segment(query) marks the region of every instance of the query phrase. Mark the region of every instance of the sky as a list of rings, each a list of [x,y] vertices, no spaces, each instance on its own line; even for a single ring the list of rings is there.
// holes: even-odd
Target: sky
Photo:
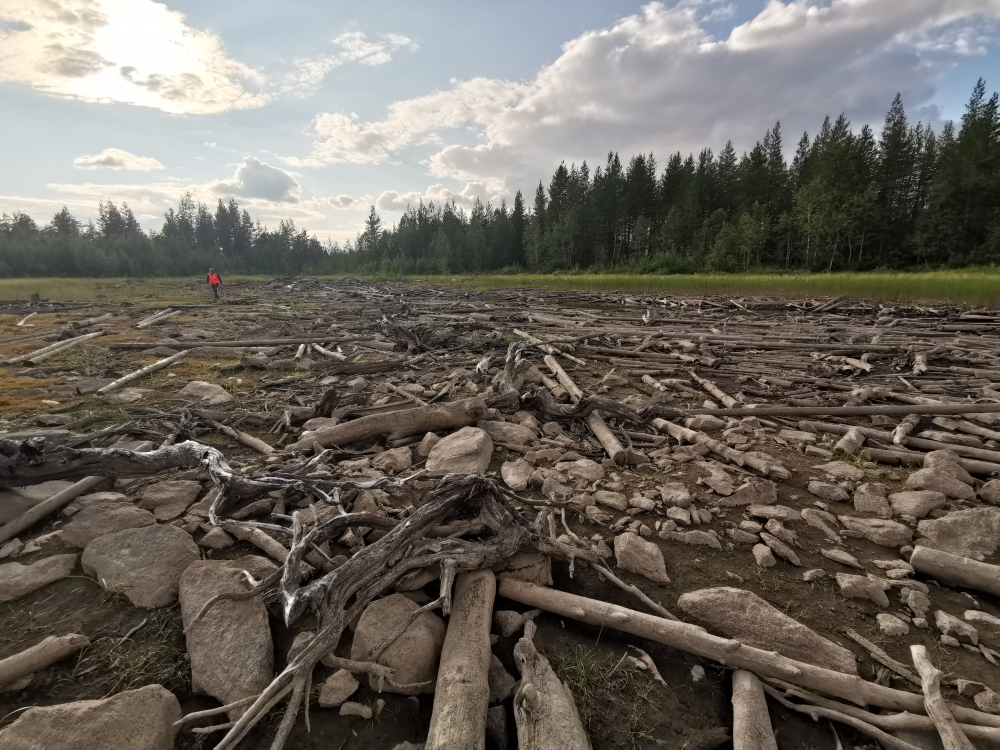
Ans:
[[[1000,87],[1000,0],[672,0],[644,3],[615,0],[510,0],[504,3],[382,1],[378,3],[246,0],[236,4],[187,0],[0,0],[0,213],[22,211],[44,224],[65,204],[80,220],[96,219],[99,201],[128,202],[145,230],[160,230],[164,213],[185,192],[210,205],[233,198],[269,227],[287,218],[321,238],[343,243],[357,235],[372,205],[390,225],[410,203],[453,201],[467,209],[477,200],[510,203],[519,188],[529,203],[540,179],[546,184],[560,162],[602,165],[609,151],[655,153],[661,165],[672,152],[719,151],[729,139],[742,153],[779,120],[789,155],[804,130],[815,134],[826,115],[846,114],[856,128],[869,122],[877,133],[893,97],[900,92],[911,120],[940,125],[960,118],[977,78],[985,77],[989,92]]]

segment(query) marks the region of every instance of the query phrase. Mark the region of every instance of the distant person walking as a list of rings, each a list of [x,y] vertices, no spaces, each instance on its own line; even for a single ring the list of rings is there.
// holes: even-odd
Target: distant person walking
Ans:
[[[208,269],[207,282],[211,287],[213,291],[215,300],[219,300],[219,287],[221,284],[221,278],[214,268]]]

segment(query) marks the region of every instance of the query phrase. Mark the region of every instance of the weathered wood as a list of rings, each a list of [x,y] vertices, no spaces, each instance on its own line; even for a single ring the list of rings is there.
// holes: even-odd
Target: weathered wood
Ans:
[[[628,461],[628,454],[617,438],[608,427],[603,418],[598,411],[593,411],[585,418],[588,425],[612,460],[619,465],[625,465]],[[563,387],[569,392],[572,400],[576,402],[582,398],[583,392],[555,359],[552,355],[546,355],[544,361]]]
[[[777,745],[771,723],[763,688],[756,675],[746,670],[736,669],[732,675],[733,741],[733,750],[777,750]]]
[[[911,556],[910,563],[914,570],[949,584],[975,589],[1000,596],[1000,566],[981,562],[945,551],[922,546],[917,546]]]
[[[38,350],[8,359],[4,364],[36,363],[63,351],[99,337],[105,335],[104,332],[96,332],[60,341]]]
[[[923,415],[948,415],[986,413],[1000,413],[1000,404],[947,404],[935,403],[901,406],[885,405],[832,407],[822,406],[789,407],[783,406],[756,406],[720,409],[692,407],[688,408],[657,407],[657,415],[668,419],[683,418],[700,415],[743,417],[749,416],[768,417],[793,417],[823,416],[842,417],[879,415],[890,416]]]
[[[358,340],[354,338],[334,339],[327,337],[301,337],[274,339],[259,339],[211,341],[181,342],[171,344],[170,348],[177,349],[190,349],[202,347],[245,347],[250,348],[300,345],[298,344],[348,343]],[[155,348],[160,344],[148,342],[113,342],[108,345],[108,349],[123,350],[141,350]]]
[[[167,357],[126,375],[101,388],[97,391],[98,395],[105,395],[112,392],[125,385],[141,378],[146,375],[164,368],[188,356],[188,352],[182,351]]]
[[[936,726],[945,750],[976,750],[962,730],[942,696],[940,686],[942,674],[931,662],[924,645],[910,645],[914,665],[921,677],[926,712]]]
[[[90,646],[90,640],[85,636],[77,634],[69,634],[62,636],[49,636],[39,643],[31,647],[0,661],[0,687],[7,685],[42,669],[81,649]]]
[[[104,476],[91,476],[80,480],[31,508],[0,528],[0,544],[5,543],[49,515],[61,509],[78,497],[90,491],[106,480]]]

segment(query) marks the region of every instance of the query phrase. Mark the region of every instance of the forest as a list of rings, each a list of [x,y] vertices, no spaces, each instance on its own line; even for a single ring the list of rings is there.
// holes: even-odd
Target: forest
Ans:
[[[779,122],[750,150],[738,156],[731,141],[716,154],[708,147],[696,155],[671,154],[661,169],[653,153],[633,155],[626,164],[612,151],[601,166],[559,164],[547,187],[540,181],[529,203],[521,192],[498,206],[476,202],[468,212],[452,203],[409,206],[396,224],[387,227],[373,206],[358,237],[342,245],[322,241],[285,219],[274,230],[263,226],[233,199],[211,208],[185,194],[165,215],[161,230],[143,232],[127,204],[100,203],[97,223],[80,223],[65,207],[44,227],[22,212],[0,217],[0,276],[179,276],[203,273],[210,264],[229,274],[447,274],[527,271],[540,273],[581,270],[626,273],[742,272],[759,269],[805,271],[939,268],[1000,263],[1000,111],[997,92],[988,97],[984,80],[978,80],[959,124],[946,122],[937,133],[926,124],[909,122],[900,95],[892,102],[878,135],[867,125],[856,131],[845,117],[826,117],[816,135],[802,134],[789,162]]]

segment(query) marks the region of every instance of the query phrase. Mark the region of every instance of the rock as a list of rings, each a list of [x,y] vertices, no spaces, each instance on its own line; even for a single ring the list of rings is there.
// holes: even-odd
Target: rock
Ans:
[[[185,569],[200,557],[197,545],[188,533],[173,525],[155,525],[123,530],[96,538],[87,545],[82,556],[82,563],[85,571],[96,578],[105,590],[123,593],[136,607],[153,608],[168,605],[177,599],[178,582]]]
[[[596,462],[590,459],[580,459],[575,461],[558,463],[554,466],[555,470],[565,474],[572,478],[584,480],[591,483],[601,480],[605,477],[605,472],[602,466]]]
[[[508,577],[529,582],[542,586],[548,586],[552,584],[551,561],[549,557],[530,547],[524,547],[509,560],[505,569],[497,576],[501,580]]]
[[[842,543],[842,539],[836,528],[837,523],[836,517],[831,514],[819,510],[814,508],[804,508],[801,512],[802,519],[810,526],[818,529],[824,533],[828,539],[838,544]]]
[[[969,610],[964,613],[964,619],[970,623],[978,632],[980,640],[985,644],[993,648],[1000,648],[1000,618],[995,617],[986,613],[976,610]]]
[[[493,623],[501,636],[507,638],[519,632],[523,627],[526,620],[524,616],[517,612],[509,610],[499,610],[493,612]]]
[[[0,734],[0,745],[6,750],[151,750],[173,750],[177,728],[172,725],[182,717],[179,702],[172,693],[159,685],[149,685],[135,690],[125,691],[101,700],[87,700],[29,709]]]
[[[818,438],[816,434],[810,432],[788,429],[779,430],[778,436],[782,439],[790,443],[795,444],[804,443],[809,444],[817,442]]]
[[[505,701],[512,695],[517,683],[517,682],[505,669],[503,665],[497,657],[491,653],[490,658],[490,664],[488,674],[488,682],[490,695],[489,702],[491,705]]]
[[[201,490],[201,485],[198,481],[186,480],[163,481],[149,486],[145,491],[139,504],[140,508],[151,511],[158,521],[168,521],[181,516],[195,501]]]
[[[72,485],[72,482],[62,481],[51,481],[20,488],[0,490],[0,525],[8,523],[36,505]]]
[[[776,518],[782,521],[792,522],[801,518],[800,512],[796,510],[783,505],[752,505],[746,508],[746,513],[752,517],[767,518]]]
[[[993,554],[1000,542],[1000,509],[990,507],[951,512],[938,519],[920,521],[918,525],[918,533],[923,537],[922,544],[981,561],[985,556]]]
[[[584,509],[584,514],[586,518],[601,524],[610,525],[614,520],[614,516],[601,510],[595,505],[591,505]]]
[[[743,544],[758,544],[760,541],[759,533],[748,532],[737,528],[726,528],[726,534],[735,542]]]
[[[356,691],[360,684],[347,669],[340,669],[328,678],[321,687],[318,702],[322,708],[335,708],[340,706]]]
[[[233,396],[225,389],[217,384],[213,384],[202,381],[191,381],[184,388],[179,391],[180,395],[189,397],[190,400],[196,400],[209,405],[216,405],[229,402],[233,400]]]
[[[846,528],[859,534],[864,538],[882,546],[891,547],[900,547],[911,542],[913,535],[912,530],[906,526],[897,522],[885,519],[867,519],[844,516],[838,516],[840,523]]]
[[[852,498],[847,491],[838,486],[823,482],[817,481],[811,481],[808,485],[807,490],[813,495],[825,500],[833,502],[846,502]]]
[[[964,643],[968,643],[974,646],[978,644],[979,640],[979,636],[976,628],[956,617],[942,610],[936,610],[934,613],[935,625],[944,635],[951,636]]]
[[[757,543],[752,549],[755,560],[758,566],[768,568],[773,567],[776,563],[772,550],[766,545]]]
[[[87,508],[99,506],[130,504],[130,502],[126,495],[117,492],[103,491],[80,496],[63,508],[62,513],[67,516],[72,516]]]
[[[1000,479],[993,479],[983,485],[979,492],[979,497],[986,502],[995,505],[1000,505]]]
[[[721,587],[700,590],[683,594],[677,604],[686,612],[722,635],[761,649],[777,651],[786,657],[852,675],[857,674],[855,659],[849,650],[824,638],[803,624],[785,614],[752,592],[736,588]]]
[[[939,466],[935,468],[926,468],[913,472],[907,479],[904,486],[906,490],[926,490],[940,492],[950,498],[965,500],[975,499],[976,494],[973,488]]]
[[[699,482],[709,487],[718,494],[722,496],[728,496],[732,494],[735,489],[732,478],[725,470],[713,464],[703,462],[698,464],[698,468],[703,472],[707,472],[708,476],[702,476],[699,480]]]
[[[884,519],[891,518],[892,510],[887,500],[885,486],[879,483],[866,483],[857,487],[854,493],[854,505],[857,512],[873,514]]]
[[[235,541],[231,535],[221,528],[211,528],[198,542],[198,546],[207,549],[219,550],[227,548],[233,545]]]
[[[889,607],[889,601],[885,592],[890,588],[889,583],[863,576],[840,573],[836,573],[836,579],[842,594],[847,598],[858,598],[869,599],[881,608]]]
[[[528,462],[523,459],[505,462],[501,468],[501,477],[510,489],[516,492],[524,492],[527,488],[529,479],[533,470],[532,466]]]
[[[354,702],[344,702],[340,708],[340,716],[357,716],[365,720],[370,720],[372,717],[372,709],[365,705]],[[390,689],[386,688],[387,692]]]
[[[677,482],[669,482],[659,487],[660,497],[665,506],[688,507],[692,502],[692,497],[688,489],[683,483]]]
[[[924,458],[923,468],[928,469],[940,469],[946,472],[962,482],[970,486],[974,486],[974,480],[967,470],[962,467],[960,457],[954,451],[948,450],[938,450],[927,453]]]
[[[573,490],[560,482],[557,474],[553,472],[548,474],[543,482],[541,489],[542,494],[547,498],[554,496],[556,500],[563,500],[569,497],[573,492]]]
[[[429,456],[432,449],[441,439],[439,436],[431,432],[427,432],[417,447],[417,454],[420,456],[425,458]]]
[[[990,689],[987,689],[973,696],[973,700],[978,708],[983,711],[994,714],[1000,714],[1000,695]]]
[[[766,531],[762,531],[760,535],[763,542],[776,554],[797,567],[801,567],[801,562],[793,550],[785,543],[776,537]]]
[[[131,404],[139,402],[148,397],[149,394],[153,393],[153,389],[126,387],[103,396],[104,401],[111,404]]]
[[[877,623],[882,633],[888,636],[893,637],[906,636],[909,631],[909,626],[901,619],[893,615],[885,613],[880,613],[876,615]]]
[[[821,568],[807,570],[803,574],[803,581],[809,582],[823,578],[826,576],[826,571]]]
[[[931,511],[944,507],[947,503],[947,499],[943,493],[934,491],[922,490],[912,490],[889,495],[888,501],[895,515],[902,516],[909,516],[920,519],[926,517]]]
[[[692,520],[690,511],[686,508],[672,507],[666,508],[666,516],[672,520],[685,525],[690,525]]]
[[[689,429],[704,432],[711,432],[723,429],[726,425],[726,421],[718,417],[710,415],[698,415],[685,419],[684,424]]]
[[[240,561],[205,560],[191,563],[179,578],[179,594],[182,617],[186,630],[186,641],[190,660],[193,692],[209,695],[226,704],[259,693],[269,684],[273,676],[273,646],[266,608],[259,598],[220,601],[195,625],[189,626],[207,601],[218,594],[247,592],[248,588]],[[230,718],[240,715],[241,711],[231,713]]]
[[[675,541],[694,546],[706,546],[721,551],[722,547],[718,538],[710,532],[697,530],[682,532],[663,530],[657,535],[662,539]]]
[[[863,470],[842,461],[835,461],[814,467],[825,474],[838,481],[843,481],[845,480],[853,482],[861,481],[865,475]]]
[[[478,428],[484,430],[492,440],[513,445],[529,445],[537,440],[537,433],[528,427],[523,425],[506,422],[481,420],[477,424]]]
[[[772,505],[777,502],[777,488],[774,482],[769,480],[754,480],[743,485],[735,490],[731,496],[718,498],[714,504],[721,506]]]
[[[444,473],[457,473],[484,474],[491,460],[494,445],[488,434],[481,429],[473,427],[465,427],[439,441],[430,451],[426,464],[428,470]]]
[[[633,533],[628,532],[616,536],[614,540],[614,550],[618,568],[643,576],[652,581],[663,584],[669,583],[662,553],[655,543],[645,540]]]
[[[837,549],[822,549],[821,554],[828,559],[832,560],[841,564],[858,569],[864,569],[858,560],[854,556],[843,550]]]
[[[620,512],[625,512],[630,506],[624,495],[620,493],[601,490],[593,493],[593,498],[597,504],[615,509]]]
[[[411,685],[417,683],[430,683],[419,687],[397,688],[386,685],[383,689],[388,692],[412,695],[434,692],[438,665],[446,629],[444,621],[432,612],[426,612],[415,620],[375,661],[393,670],[393,680],[400,685]],[[369,661],[371,651],[385,639],[394,634],[398,628],[420,606],[405,596],[397,593],[371,602],[365,609],[357,625],[351,650],[351,660]]]
[[[77,554],[65,554],[44,558],[28,565],[15,562],[0,564],[0,602],[8,602],[30,593],[56,581],[61,580],[69,576],[76,564]]]
[[[958,648],[962,645],[957,639],[951,636],[945,635],[941,635],[940,640],[941,644],[947,646],[954,648]]]
[[[81,510],[62,528],[62,539],[68,546],[82,548],[98,537],[127,529],[151,526],[157,523],[154,514],[125,503],[93,504]]]
[[[914,613],[918,618],[923,618],[930,607],[930,601],[928,595],[922,592],[915,590],[910,590],[906,597],[906,604]]]
[[[412,454],[409,446],[404,446],[397,448],[385,451],[372,459],[372,466],[383,471],[402,472],[412,467]]]

